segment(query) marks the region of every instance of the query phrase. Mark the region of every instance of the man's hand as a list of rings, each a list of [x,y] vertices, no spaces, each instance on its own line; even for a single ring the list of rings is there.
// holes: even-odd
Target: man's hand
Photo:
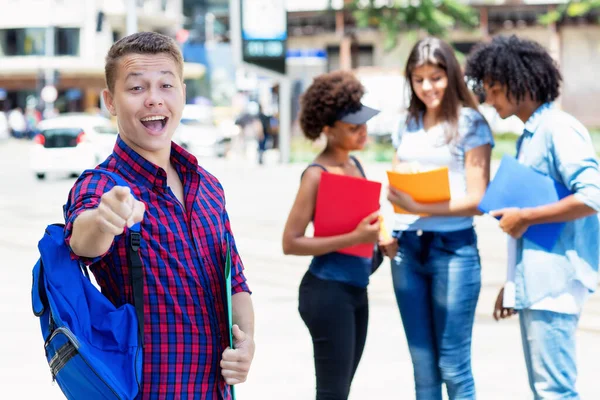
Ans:
[[[125,226],[130,227],[137,223],[142,221],[145,213],[145,204],[135,199],[131,193],[130,188],[122,186],[115,186],[109,191],[103,194],[99,205],[97,209],[97,223],[99,228],[103,233],[110,234],[115,236],[123,233]]]
[[[241,331],[238,325],[233,325],[232,330],[235,349],[228,348],[224,350],[220,365],[222,370],[221,373],[228,385],[233,385],[245,382],[253,359],[255,348],[255,344],[253,338]]]
[[[525,217],[522,209],[516,208],[507,208],[489,212],[492,217],[500,217],[500,221],[499,225],[501,229],[512,237],[516,239],[520,238],[530,226]]]
[[[507,308],[503,307],[503,302],[504,288],[502,288],[499,293],[496,300],[493,313],[493,316],[496,321],[503,319],[508,318],[518,313],[517,311],[511,308]]]

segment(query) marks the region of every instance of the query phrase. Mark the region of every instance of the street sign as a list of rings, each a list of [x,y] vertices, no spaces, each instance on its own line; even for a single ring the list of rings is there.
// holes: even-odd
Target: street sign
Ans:
[[[285,0],[240,0],[241,18],[242,58],[244,62],[254,65],[282,74],[286,74],[287,30],[287,14]]]

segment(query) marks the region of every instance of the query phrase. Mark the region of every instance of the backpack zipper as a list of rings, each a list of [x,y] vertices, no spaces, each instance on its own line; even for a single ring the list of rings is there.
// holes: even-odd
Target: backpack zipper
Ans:
[[[86,359],[82,354],[78,352],[80,346],[78,341],[74,335],[65,327],[58,327],[52,334],[48,340],[48,344],[58,333],[63,333],[69,340],[73,345],[76,351],[84,362],[88,367],[96,376],[114,395],[117,399],[122,400],[122,399],[115,391],[96,371],[89,363]],[[51,369],[53,380],[55,380],[55,375]]]

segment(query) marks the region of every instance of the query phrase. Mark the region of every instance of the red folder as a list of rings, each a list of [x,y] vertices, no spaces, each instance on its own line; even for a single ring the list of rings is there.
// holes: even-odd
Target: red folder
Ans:
[[[380,208],[381,183],[370,181],[366,179],[323,172],[321,176],[317,197],[313,224],[315,237],[328,237],[352,232],[363,219]],[[363,257],[372,257],[374,245],[370,243],[365,243],[338,250],[341,253]]]

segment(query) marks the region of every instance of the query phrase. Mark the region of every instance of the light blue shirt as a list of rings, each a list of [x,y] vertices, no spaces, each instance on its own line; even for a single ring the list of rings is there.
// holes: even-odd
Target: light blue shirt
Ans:
[[[400,162],[416,162],[426,169],[448,167],[451,198],[457,199],[466,196],[465,154],[469,151],[480,146],[494,143],[491,131],[483,116],[477,111],[471,108],[463,107],[460,114],[457,137],[449,144],[442,124],[428,130],[424,130],[422,114],[417,121],[412,119],[401,125],[399,131],[393,138],[393,144],[397,151],[397,157]],[[443,216],[425,217],[403,214],[395,214],[394,230],[418,230],[443,232],[456,231],[473,227],[473,218],[461,216]]]
[[[517,143],[518,158],[523,163],[563,184],[573,192],[576,198],[595,210],[600,212],[600,171],[598,161],[591,138],[587,130],[579,121],[549,104],[544,104],[535,111],[525,124],[524,132]],[[517,243],[517,262],[515,276],[516,300],[515,309],[527,308],[547,296],[555,297],[568,291],[575,279],[586,287],[590,292],[594,291],[598,283],[598,269],[600,261],[600,221],[597,214],[573,221],[567,222],[559,238],[551,252],[526,239],[519,239]]]

